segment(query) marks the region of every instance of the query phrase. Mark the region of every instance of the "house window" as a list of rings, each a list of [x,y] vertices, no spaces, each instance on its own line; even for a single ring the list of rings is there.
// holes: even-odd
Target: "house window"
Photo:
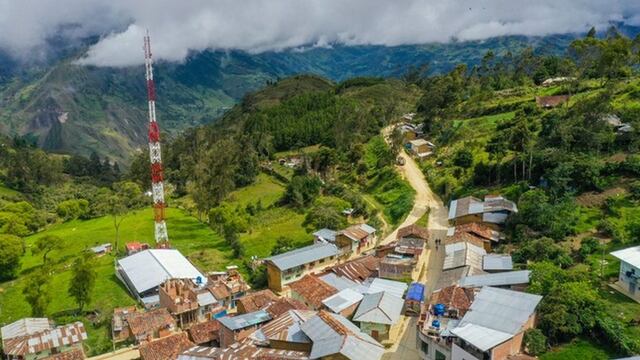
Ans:
[[[439,351],[437,349],[435,352],[435,360],[446,360],[446,355],[445,355]]]
[[[421,341],[421,349],[423,353],[428,355],[429,353],[429,347],[427,343],[423,341]]]

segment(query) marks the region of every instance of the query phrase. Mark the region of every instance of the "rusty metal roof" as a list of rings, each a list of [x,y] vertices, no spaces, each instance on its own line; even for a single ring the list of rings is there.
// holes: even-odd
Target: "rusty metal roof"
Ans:
[[[14,337],[7,339],[3,339],[3,349],[5,354],[16,356],[24,356],[30,354],[36,354],[48,350],[77,344],[87,339],[87,335],[83,323],[78,321],[70,324],[44,330],[26,335]]]

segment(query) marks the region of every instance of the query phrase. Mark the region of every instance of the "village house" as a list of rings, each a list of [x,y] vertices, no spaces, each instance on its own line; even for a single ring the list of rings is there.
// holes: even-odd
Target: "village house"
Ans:
[[[456,327],[450,331],[456,337],[453,342],[451,350],[451,359],[485,360],[505,360],[510,356],[520,353],[525,330],[534,327],[536,314],[535,310],[543,296],[484,286],[475,296],[474,300],[469,309]]]
[[[128,324],[131,337],[134,342],[139,343],[167,336],[173,333],[176,329],[176,322],[167,309],[163,308],[158,308],[144,312],[134,312],[130,313],[125,316],[126,324]]]
[[[408,257],[397,254],[390,254],[383,258],[380,263],[379,272],[379,277],[386,279],[399,280],[403,281],[409,279],[416,268],[417,259],[412,256]]]
[[[475,245],[469,242],[457,242],[455,243],[445,245],[445,257],[443,265],[443,270],[446,270],[460,267],[469,266],[479,269],[483,269],[483,257],[487,254],[484,248]]]
[[[363,251],[367,250],[374,246],[376,242],[376,229],[366,224],[357,224],[340,231],[336,235],[335,243],[339,250],[340,254],[359,254]]]
[[[349,280],[356,283],[362,283],[367,279],[378,275],[379,266],[381,259],[371,255],[366,255],[338,264],[332,266],[324,270],[329,273],[332,273],[341,278]]]
[[[313,233],[314,238],[314,242],[315,244],[324,243],[330,243],[335,244],[336,237],[337,233],[337,231],[325,228],[323,228]]]
[[[97,257],[100,257],[111,252],[112,251],[112,247],[111,243],[106,243],[93,247],[91,247],[90,250],[92,253],[96,254]]]
[[[271,320],[271,316],[264,310],[260,310],[255,312],[234,316],[226,316],[218,319],[221,325],[219,336],[220,347],[225,348],[246,338],[265,323]]]
[[[126,243],[125,247],[127,256],[128,255],[132,255],[138,252],[149,249],[149,245],[147,243],[135,242],[128,242],[130,243]]]
[[[419,138],[423,136],[424,134],[423,128],[423,124],[416,125],[408,122],[404,122],[397,125],[397,129],[402,134],[403,140],[405,144],[411,141]]]
[[[289,285],[291,292],[291,298],[303,302],[310,310],[318,310],[322,308],[322,301],[327,298],[337,293],[337,289],[329,285],[317,277],[312,275],[305,275],[303,278]]]
[[[316,315],[316,311],[302,310],[291,310],[282,314],[259,329],[250,336],[256,345],[264,346],[276,349],[298,351],[309,353],[311,350],[311,341],[299,327],[307,320]]]
[[[126,340],[132,338],[129,325],[127,321],[127,316],[138,311],[135,306],[127,306],[129,307],[114,308],[113,312],[112,323],[111,330],[112,328],[112,338],[114,342],[121,342]]]
[[[175,359],[184,351],[196,345],[188,339],[187,333],[181,332],[163,338],[141,344],[139,348],[140,356],[141,360],[162,360]]]
[[[498,231],[487,225],[482,223],[477,223],[468,223],[449,228],[447,232],[448,242],[469,241],[475,244],[481,243],[487,252],[490,252],[494,246],[504,239],[504,235]]]
[[[362,284],[366,287],[366,294],[374,294],[380,292],[386,292],[399,298],[403,298],[405,293],[409,286],[405,283],[386,279],[378,278],[371,278]]]
[[[531,270],[520,270],[518,271],[512,271],[492,273],[469,276],[462,278],[460,282],[460,287],[477,288],[485,286],[489,286],[510,289],[520,291],[525,290],[530,281]]]
[[[504,198],[498,195],[486,195],[483,201],[471,196],[451,201],[450,205],[448,218],[451,223],[455,226],[472,223],[483,223],[497,231],[505,223],[508,216],[518,211],[515,203]]]
[[[219,339],[220,325],[219,321],[214,319],[199,323],[194,324],[189,327],[188,331],[189,339],[195,344],[201,346],[219,346]]]
[[[474,290],[461,288],[457,286],[451,286],[439,290],[433,293],[429,304],[422,309],[418,320],[417,327],[418,338],[417,345],[419,357],[425,360],[450,360],[451,346],[455,337],[450,331],[456,327],[471,305],[474,298]]]
[[[362,294],[350,288],[347,288],[321,301],[324,308],[334,313],[339,314],[349,319],[355,312],[358,306],[363,298]]]
[[[88,338],[83,323],[78,321],[70,324],[55,327],[54,322],[46,318],[23,318],[0,328],[0,335],[2,339],[2,349],[6,359],[11,360],[17,360],[54,359],[62,356],[72,359],[84,359],[84,353],[82,349],[82,342]]]
[[[178,250],[172,249],[151,249],[142,251],[118,260],[116,264],[116,275],[124,284],[133,295],[148,308],[158,306],[159,302],[158,290],[160,285],[168,279],[190,279],[195,282],[199,277],[205,285],[206,281],[205,276],[196,269],[194,265],[181,254]]]
[[[633,131],[633,126],[628,123],[623,123],[617,115],[613,114],[608,114],[601,117],[601,120],[605,122],[609,125],[614,128],[617,134],[621,134],[628,133]]]
[[[239,299],[238,298],[237,305],[237,314],[243,314],[253,312],[258,310],[265,309],[279,298],[269,289],[265,289],[259,291],[247,294]]]
[[[300,278],[306,273],[314,270],[318,270],[337,258],[338,254],[338,250],[335,245],[328,243],[321,243],[308,246],[267,258],[265,262],[267,269],[267,276],[269,287],[273,291],[278,293],[282,291],[284,286]]]
[[[214,296],[222,305],[228,309],[234,309],[236,306],[236,302],[250,290],[250,286],[246,282],[238,271],[238,267],[234,265],[226,266],[226,271],[210,272],[208,274],[208,288]],[[224,315],[222,314],[216,314],[217,317]]]
[[[488,254],[483,257],[483,270],[490,273],[502,272],[509,271],[513,271],[513,261],[511,255],[501,254],[495,254],[491,253],[493,254]]]
[[[424,158],[432,154],[433,154],[433,148],[435,148],[434,144],[424,139],[413,139],[415,140],[410,140],[408,144],[408,148],[411,153],[419,158]]]
[[[264,310],[268,312],[272,318],[278,317],[280,315],[290,310],[308,310],[308,308],[305,304],[298,300],[293,299],[289,297],[282,297],[266,306]]]
[[[183,351],[177,358],[177,360],[231,360],[246,359],[269,360],[309,360],[308,353],[288,350],[281,350],[257,346],[248,340],[243,342],[234,344],[227,348],[195,346]]]
[[[212,318],[214,314],[222,312],[224,309],[207,287],[201,285],[201,280],[197,280],[195,283],[189,279],[171,279],[164,282],[159,289],[159,302],[161,307],[168,309],[171,314],[177,321],[179,327],[184,329],[196,322],[204,321]]]
[[[420,283],[415,282],[410,284],[406,296],[404,305],[404,309],[405,315],[410,316],[418,316],[420,315],[425,298],[425,286]]]
[[[359,322],[361,330],[383,344],[396,338],[399,328],[401,315],[404,303],[402,299],[387,292],[380,292],[372,294],[368,294],[364,296],[353,318],[353,322]]]
[[[566,103],[569,101],[570,97],[569,95],[556,95],[552,96],[536,96],[535,98],[536,106],[547,109],[553,108]]]
[[[397,238],[398,240],[394,250],[397,253],[403,255],[409,255],[418,258],[422,253],[429,238],[429,232],[427,228],[412,224],[412,225],[398,229],[397,234]]]
[[[301,329],[312,342],[311,351],[308,358],[315,359],[321,359],[376,360],[380,360],[384,352],[384,347],[348,320],[342,316],[325,311],[321,311],[317,314],[300,325]]]
[[[617,290],[638,302],[640,302],[640,246],[636,246],[612,252],[611,255],[620,260],[620,267],[618,281],[611,286]]]

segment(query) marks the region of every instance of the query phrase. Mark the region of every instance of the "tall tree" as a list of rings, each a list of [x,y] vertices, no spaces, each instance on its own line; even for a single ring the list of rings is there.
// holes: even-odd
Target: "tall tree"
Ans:
[[[113,185],[113,191],[104,193],[99,200],[102,208],[101,210],[112,217],[112,219],[115,231],[114,248],[117,254],[119,251],[119,232],[122,222],[129,214],[131,209],[141,206],[145,201],[141,190],[138,184],[133,182],[125,181]]]
[[[0,281],[8,280],[14,277],[20,267],[20,258],[23,252],[22,240],[16,236],[8,234],[0,234]]]
[[[26,284],[22,292],[27,302],[31,308],[31,315],[34,317],[42,317],[46,316],[46,310],[51,299],[49,283],[48,282],[50,278],[49,273],[49,268],[46,266],[42,266],[33,272],[27,279]]]
[[[92,254],[88,253],[77,258],[72,267],[72,276],[67,293],[77,302],[79,312],[82,313],[83,309],[91,300],[93,290],[95,286],[96,275],[95,264]]]
[[[43,262],[45,265],[47,264],[48,256],[52,251],[61,249],[65,246],[65,242],[61,237],[54,235],[45,235],[37,239],[35,243],[34,254],[41,254],[43,258]]]

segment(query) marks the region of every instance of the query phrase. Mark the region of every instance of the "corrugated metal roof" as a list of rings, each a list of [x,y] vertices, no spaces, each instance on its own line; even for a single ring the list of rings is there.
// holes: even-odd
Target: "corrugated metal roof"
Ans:
[[[139,294],[158,286],[168,279],[176,278],[185,279],[195,279],[200,276],[205,284],[207,278],[194,267],[178,250],[172,249],[148,249],[118,260],[118,265],[126,275]]]
[[[471,266],[482,270],[482,257],[487,254],[485,249],[468,242],[458,242],[456,243],[445,245],[445,257],[443,265],[444,270],[465,266]]]
[[[508,213],[514,213],[518,211],[515,203],[506,199],[501,196],[496,196],[486,195],[483,201],[470,196],[451,201],[448,219],[451,220],[469,215],[478,214],[483,214],[483,221],[495,222],[507,217]],[[485,215],[488,219],[484,219]]]
[[[451,331],[456,335],[484,351],[492,344],[496,345],[506,340],[504,334],[514,335],[518,333],[534,312],[542,296],[509,290],[490,287],[483,287],[476,296],[469,310],[462,319],[458,328]],[[465,325],[474,325],[466,328]],[[494,331],[484,330],[483,328],[489,329]]]
[[[325,240],[332,243],[335,243],[335,239],[336,237],[337,231],[332,230],[327,228],[323,228],[313,233],[314,236]]]
[[[310,339],[304,334],[300,328],[300,325],[310,318],[316,315],[316,311],[303,311],[289,310],[262,327],[250,336],[253,339],[260,342],[266,342],[270,340],[275,340],[299,343],[309,343]]]
[[[637,246],[624,249],[611,252],[611,255],[637,268],[640,268],[640,246]]]
[[[387,292],[380,292],[378,293],[365,295],[360,304],[354,316],[353,320],[355,321],[391,325],[397,323],[400,317],[404,303],[402,298],[398,297]]]
[[[197,299],[199,307],[200,306],[205,306],[213,304],[217,302],[217,301],[211,292],[207,291],[200,293],[197,294]]]
[[[483,259],[483,270],[487,271],[504,270],[513,270],[513,265],[512,258],[510,255],[498,254],[486,254]]]
[[[373,227],[365,223],[359,225],[360,229],[361,229],[367,233],[370,234],[372,234],[376,232],[376,229]]]
[[[402,298],[404,294],[408,287],[406,283],[390,280],[378,278],[374,278],[366,285],[368,288],[367,293],[372,294],[380,292],[387,292],[397,297]]]
[[[270,261],[282,271],[306,264],[315,261],[337,255],[339,251],[335,245],[328,243],[320,243],[311,245],[264,259]]]
[[[521,270],[519,271],[513,271],[478,275],[470,276],[462,278],[460,282],[460,286],[465,287],[499,286],[505,286],[529,283],[531,271],[527,270]]]
[[[340,291],[345,289],[349,289],[356,288],[359,284],[349,279],[344,277],[338,276],[334,273],[329,273],[319,277],[322,281],[335,288]]]
[[[377,341],[361,331],[358,327],[342,316],[325,312],[321,312],[301,325],[301,328],[313,343],[309,358],[315,359],[336,354],[341,354],[347,358],[353,360],[369,359],[376,360],[381,358],[384,352],[384,348]]]
[[[3,340],[21,336],[25,336],[30,335],[46,330],[53,328],[52,322],[47,318],[23,318],[0,328],[0,333]]]
[[[231,330],[236,330],[241,329],[262,323],[271,320],[271,316],[264,310],[261,310],[253,312],[232,317],[226,316],[218,319],[222,325],[226,327]]]
[[[335,313],[339,313],[345,309],[357,303],[363,299],[363,295],[354,290],[347,288],[323,300],[322,303]]]

